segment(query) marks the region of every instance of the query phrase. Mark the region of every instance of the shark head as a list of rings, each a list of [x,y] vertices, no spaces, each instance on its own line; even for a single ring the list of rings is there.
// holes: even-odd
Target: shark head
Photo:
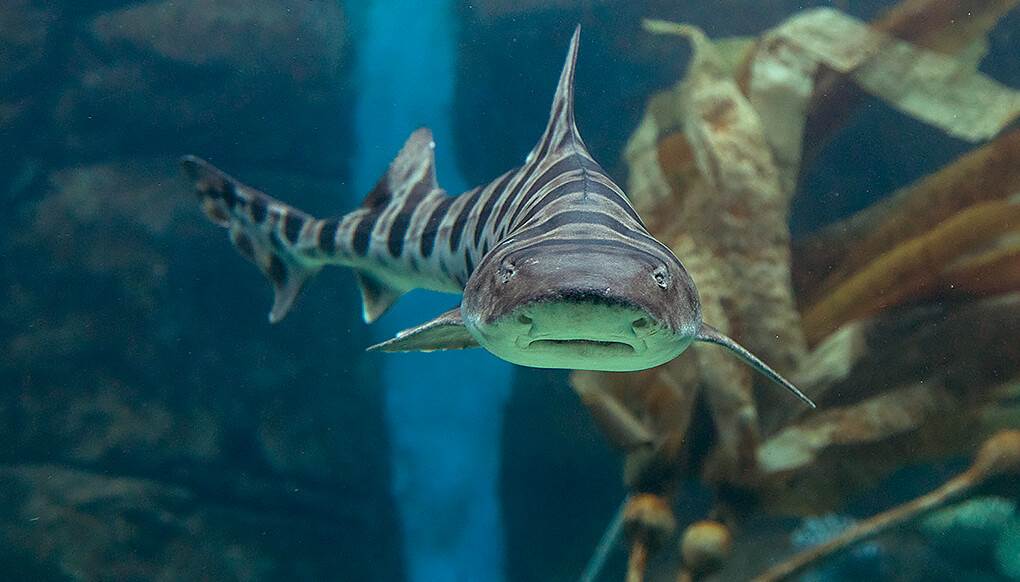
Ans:
[[[461,311],[465,327],[482,347],[501,358],[524,366],[609,371],[641,370],[670,361],[686,349],[695,338],[702,322],[696,287],[675,256],[666,261],[652,254],[622,245],[609,245],[571,240],[517,245],[512,239],[489,253],[466,284]]]

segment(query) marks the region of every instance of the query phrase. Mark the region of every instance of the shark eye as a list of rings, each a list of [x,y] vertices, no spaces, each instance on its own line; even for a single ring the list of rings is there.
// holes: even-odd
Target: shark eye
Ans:
[[[665,266],[660,266],[655,269],[652,274],[653,277],[660,288],[665,289],[669,287],[671,279],[669,272]]]
[[[499,269],[497,273],[497,278],[501,284],[505,284],[509,282],[514,276],[516,271],[514,266],[509,263],[504,263]]]

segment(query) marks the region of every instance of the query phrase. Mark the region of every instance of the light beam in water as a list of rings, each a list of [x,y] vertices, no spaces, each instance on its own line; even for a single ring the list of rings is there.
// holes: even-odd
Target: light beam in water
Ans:
[[[393,454],[394,492],[404,527],[409,576],[413,580],[501,580],[503,576],[503,548],[497,484],[503,407],[509,388],[510,366],[480,351],[455,353],[415,354],[380,357],[387,394],[386,400]],[[350,203],[356,206],[375,184],[407,136],[419,126],[431,126],[436,140],[439,179],[442,185],[455,195],[466,188],[455,164],[451,121],[456,52],[455,7],[447,0],[421,3],[415,0],[373,0],[357,17],[361,25],[356,47],[358,99],[355,116],[358,149],[353,168],[354,180]],[[399,303],[372,331],[383,339],[419,320],[422,313],[435,313],[452,307],[457,299],[418,291]]]

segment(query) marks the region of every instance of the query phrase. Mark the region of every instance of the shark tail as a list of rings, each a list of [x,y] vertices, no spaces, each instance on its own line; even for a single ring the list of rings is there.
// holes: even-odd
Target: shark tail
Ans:
[[[402,241],[392,233],[406,234],[408,220],[400,221],[403,231],[394,226],[385,240],[378,240],[373,234],[384,215],[404,217],[425,195],[438,189],[435,176],[434,145],[430,130],[423,128],[414,132],[359,208],[346,215],[334,218],[318,219],[242,183],[197,157],[187,156],[181,159],[182,168],[192,182],[203,211],[212,222],[227,229],[232,243],[239,253],[258,267],[270,282],[274,290],[274,302],[268,318],[272,324],[278,322],[287,314],[304,285],[327,264],[354,267],[363,302],[363,318],[368,324],[377,319],[408,289],[393,272],[400,268],[379,258],[396,260],[396,254],[386,248],[394,241]],[[401,212],[389,212],[396,205]]]
[[[242,256],[256,265],[269,281],[274,291],[274,300],[269,316],[270,323],[276,323],[286,315],[306,282],[320,270],[324,262],[302,244],[302,236],[322,222],[259,191],[246,186],[203,160],[192,155],[181,159],[182,168],[192,181],[203,211],[212,222],[227,229],[231,243]]]

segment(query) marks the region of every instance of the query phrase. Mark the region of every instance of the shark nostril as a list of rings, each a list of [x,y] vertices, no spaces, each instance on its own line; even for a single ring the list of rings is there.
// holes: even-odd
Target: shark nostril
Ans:
[[[517,315],[517,320],[520,324],[527,325],[531,325],[533,322],[532,318],[524,314]]]
[[[668,271],[665,267],[657,267],[652,274],[653,278],[658,286],[663,289],[667,289],[670,285],[671,278]]]
[[[516,272],[515,267],[511,264],[505,264],[499,269],[498,278],[501,284],[505,284],[509,282],[514,276]]]
[[[632,322],[632,327],[635,329],[642,329],[646,328],[649,324],[648,319],[644,317],[641,317]]]

